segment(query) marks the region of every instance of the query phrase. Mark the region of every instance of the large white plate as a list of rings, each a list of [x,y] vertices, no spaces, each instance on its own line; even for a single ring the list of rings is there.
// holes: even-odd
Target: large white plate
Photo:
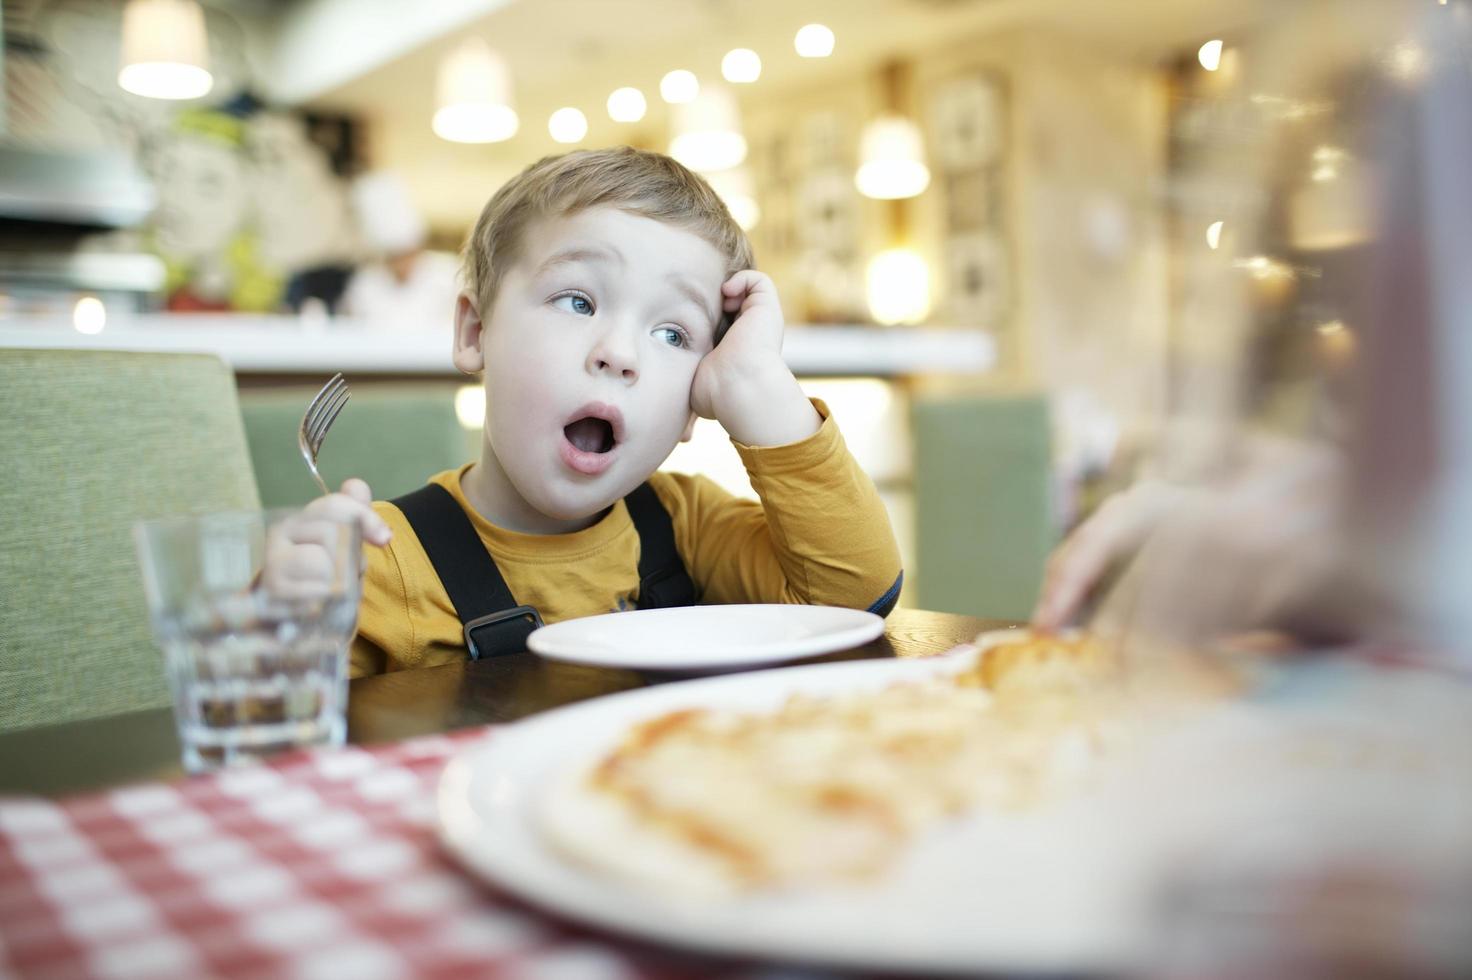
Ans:
[[[598,927],[668,944],[720,954],[897,973],[1128,972],[1151,953],[1153,889],[1181,855],[1223,860],[1233,870],[1254,859],[1280,871],[1285,854],[1355,862],[1377,854],[1387,868],[1463,866],[1472,819],[1472,689],[1441,676],[1366,667],[1342,660],[1281,670],[1249,701],[1227,701],[1159,743],[1159,753],[1142,761],[1145,791],[1083,793],[1049,808],[1013,814],[977,812],[926,835],[877,886],[704,900],[663,894],[572,863],[550,847],[535,822],[560,776],[584,768],[640,720],[683,707],[772,710],[794,693],[819,695],[867,689],[967,667],[975,650],[1010,636],[1003,632],[930,660],[874,660],[791,668],[665,685],[584,702],[519,722],[462,751],[445,770],[438,791],[439,829],[447,848],[471,870],[535,905]],[[1448,923],[1464,910],[1452,903]]]
[[[549,659],[599,666],[698,673],[778,663],[859,646],[881,635],[884,621],[873,613],[844,608],[809,605],[752,604],[748,605],[709,605],[632,611],[568,620],[535,630],[528,638],[529,649]]]
[[[925,660],[875,660],[794,667],[663,685],[584,702],[521,721],[468,748],[448,765],[439,786],[438,809],[441,835],[449,850],[473,871],[531,903],[595,926],[665,943],[711,952],[905,973],[1106,969],[1129,960],[1141,934],[1112,865],[1127,862],[1110,821],[1083,800],[1023,816],[1001,814],[976,817],[927,836],[879,886],[714,900],[662,895],[571,863],[550,847],[535,823],[546,793],[568,766],[585,767],[638,720],[679,708],[705,706],[753,710],[774,709],[793,693],[821,694],[878,688],[892,682],[965,667],[975,647],[959,647],[953,654]]]

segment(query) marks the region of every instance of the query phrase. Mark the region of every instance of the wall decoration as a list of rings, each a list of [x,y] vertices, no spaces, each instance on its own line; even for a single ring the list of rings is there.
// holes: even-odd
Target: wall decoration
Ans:
[[[995,329],[1003,326],[1010,303],[1010,273],[1008,253],[999,236],[990,232],[977,232],[948,237],[945,248],[946,275],[945,282],[945,302],[950,321],[958,325]]]
[[[835,169],[810,174],[801,182],[798,195],[798,238],[804,248],[838,254],[853,253],[858,239],[857,197],[849,172]]]
[[[778,134],[756,145],[752,153],[757,201],[763,216],[757,235],[760,242],[759,252],[786,256],[794,247],[795,232],[793,224],[793,184],[791,142],[784,134]],[[764,254],[758,254],[758,263],[764,261]]]
[[[848,127],[843,114],[836,112],[819,112],[807,116],[802,123],[805,163],[808,170],[819,170],[847,166],[850,156]]]
[[[90,125],[77,126],[74,118],[52,119],[48,113],[39,115],[25,132],[7,134],[36,147],[77,149],[136,148],[138,135],[156,126],[165,125],[179,106],[127,93],[117,84],[122,4],[111,0],[17,0],[4,3],[7,30],[12,28],[29,42],[28,57],[46,78],[31,78],[36,94],[53,105],[63,103],[88,118]],[[208,5],[204,9],[214,87],[207,97],[189,103],[192,107],[224,105],[248,86],[249,70],[245,27],[232,14]],[[7,82],[14,77],[7,64]]]
[[[934,142],[933,152],[935,161],[942,170],[955,171],[990,166],[1001,162],[1005,140],[1005,120],[1000,86],[985,75],[977,73],[950,80],[937,88],[931,100],[931,125]]]
[[[801,181],[795,200],[795,230],[798,243],[797,275],[807,290],[807,318],[815,322],[849,319],[862,309],[863,281],[859,264],[860,229],[857,193],[848,169],[827,169],[811,173]]]
[[[208,97],[182,105],[129,95],[116,83],[121,5],[103,0],[25,0],[6,6],[6,23],[23,41],[23,55],[5,59],[10,141],[34,150],[89,154],[126,153],[154,183],[158,207],[141,228],[94,237],[88,245],[105,250],[148,250],[160,256],[167,269],[164,302],[169,309],[274,311],[282,307],[293,279],[327,268],[343,270],[358,250],[347,204],[345,178],[359,169],[358,123],[350,118],[272,109],[249,94],[245,28],[232,15],[212,7],[205,7],[214,88]]]
[[[166,306],[174,310],[274,311],[284,304],[291,278],[327,266],[343,266],[351,260],[357,247],[342,175],[334,172],[329,155],[310,138],[307,121],[295,113],[264,108],[247,98],[222,109],[186,109],[178,112],[169,126],[151,129],[143,135],[140,162],[155,184],[159,204],[144,230],[144,244],[163,258],[168,272]]]
[[[255,206],[254,220],[261,237],[263,254],[276,267],[295,270],[349,257],[353,248],[353,232],[342,180],[360,171],[362,164],[354,150],[353,125],[340,117],[308,119],[295,112],[264,109],[251,116],[246,125],[245,145]],[[323,147],[317,140],[325,138],[341,142],[335,154]]]
[[[840,257],[820,251],[810,250],[800,254],[795,265],[796,278],[806,291],[804,296],[807,306],[803,320],[812,323],[861,323],[869,318],[865,304],[866,288],[864,276],[856,255]]]
[[[946,225],[952,231],[974,231],[993,227],[1000,223],[999,181],[991,169],[975,168],[944,174],[940,182],[947,204]]]
[[[791,303],[790,313],[807,322],[851,321],[855,315],[854,298],[862,296],[862,281],[858,274],[861,217],[850,173],[852,155],[850,122],[842,112],[825,110],[804,114],[776,131],[769,139],[769,155],[758,183],[764,198],[771,195],[773,224],[763,238],[786,276],[784,297]]]
[[[950,79],[937,86],[929,103],[935,158],[945,196],[944,276],[942,303],[951,322],[961,326],[1000,330],[1006,327],[1011,300],[1011,261],[1005,233],[1005,113],[1001,84],[982,72]]]

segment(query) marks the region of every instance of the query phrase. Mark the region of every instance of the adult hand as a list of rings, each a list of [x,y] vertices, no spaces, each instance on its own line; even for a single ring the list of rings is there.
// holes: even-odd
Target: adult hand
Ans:
[[[1054,551],[1048,561],[1039,597],[1031,618],[1035,627],[1044,630],[1056,630],[1072,622],[1111,572],[1134,557],[1144,545],[1149,536],[1172,514],[1183,508],[1192,497],[1192,491],[1158,481],[1147,480],[1109,498]]]
[[[1244,446],[1237,475],[1218,486],[1188,489],[1148,480],[1109,500],[1056,551],[1050,562],[1033,622],[1041,629],[1057,629],[1073,619],[1111,570],[1129,564],[1129,575],[1101,604],[1097,621],[1106,629],[1128,629],[1175,641],[1214,640],[1226,635],[1265,629],[1317,634],[1334,632],[1342,611],[1332,608],[1344,592],[1340,497],[1344,465],[1337,452],[1323,447],[1259,437]]]
[[[1133,571],[1136,580],[1100,616],[1129,629],[1179,643],[1212,642],[1261,630],[1309,640],[1343,639],[1354,612],[1344,607],[1354,590],[1348,581],[1342,521],[1343,461],[1335,450],[1280,441],[1254,444],[1237,477],[1218,488],[1195,494],[1167,512],[1144,543]]]

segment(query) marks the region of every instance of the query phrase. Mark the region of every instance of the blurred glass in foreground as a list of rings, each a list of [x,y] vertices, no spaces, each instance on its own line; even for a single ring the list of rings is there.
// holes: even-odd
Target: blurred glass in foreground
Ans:
[[[358,525],[291,510],[224,513],[143,522],[136,526],[135,539],[155,636],[164,652],[186,770],[202,772],[250,762],[288,748],[344,744],[348,669],[347,647],[355,628],[360,594],[361,539]],[[268,560],[271,554],[290,550],[291,561]]]
[[[1095,626],[1119,633],[1139,677],[1159,666],[1151,651],[1185,648],[1215,652],[1248,680],[1242,700],[1176,733],[1154,754],[1138,793],[1159,887],[1151,973],[1175,977],[1472,976],[1472,608],[1472,125],[1472,7],[1457,0],[1303,0],[1274,5],[1273,20],[1229,44],[1192,112],[1198,137],[1174,177],[1174,219],[1193,229],[1183,270],[1171,416],[1152,483],[1171,493],[1135,495],[1138,557],[1105,602]]]
[[[1152,477],[1181,492],[1171,506],[1152,512],[1140,559],[1106,605],[1107,619],[1140,640],[1208,642],[1244,629],[1273,628],[1314,644],[1342,640],[1403,644],[1421,660],[1472,668],[1472,458],[1472,284],[1465,270],[1472,257],[1472,79],[1469,70],[1470,5],[1422,0],[1301,0],[1276,6],[1273,19],[1225,51],[1221,68],[1185,109],[1197,138],[1183,152],[1172,185],[1173,221],[1205,233],[1185,236],[1170,410]],[[1231,54],[1232,84],[1219,80]]]

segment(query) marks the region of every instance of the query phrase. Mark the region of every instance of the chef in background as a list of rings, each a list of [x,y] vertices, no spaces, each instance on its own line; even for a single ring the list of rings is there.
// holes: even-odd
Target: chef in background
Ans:
[[[425,249],[426,226],[399,175],[382,171],[365,174],[354,182],[350,198],[358,225],[370,259],[353,273],[338,308],[341,313],[371,320],[376,327],[399,330],[450,330],[458,288],[458,261],[453,254]]]

